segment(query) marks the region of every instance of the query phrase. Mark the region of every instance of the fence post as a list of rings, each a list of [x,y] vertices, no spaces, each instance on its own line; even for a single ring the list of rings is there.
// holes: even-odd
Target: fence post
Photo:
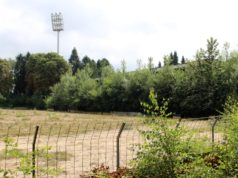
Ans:
[[[118,133],[116,143],[117,158],[117,165],[116,163],[117,170],[120,166],[120,137],[123,130],[125,126],[125,122],[124,124],[123,122]]]
[[[36,160],[35,155],[35,148],[37,136],[38,134],[39,126],[36,126],[34,135],[32,145],[32,178],[35,178],[36,177],[35,172],[36,166],[35,165],[36,161],[35,158]]]
[[[176,125],[175,128],[178,129],[182,120],[182,118],[179,118],[179,120]]]

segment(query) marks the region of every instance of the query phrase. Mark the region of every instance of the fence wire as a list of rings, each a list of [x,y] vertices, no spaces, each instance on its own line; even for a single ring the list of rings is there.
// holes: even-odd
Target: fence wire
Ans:
[[[119,130],[122,124],[121,122],[116,122],[112,123],[81,123],[69,125],[39,125],[39,130],[37,135],[35,147],[36,147],[36,171],[35,173],[36,177],[62,177],[77,177],[88,172],[94,168],[103,165],[109,166],[110,170],[116,170],[117,166],[117,138]],[[1,134],[0,147],[0,169],[7,170],[15,170],[14,175],[15,177],[31,177],[31,174],[28,176],[29,172],[25,171],[25,174],[21,174],[19,168],[23,166],[22,159],[16,156],[14,159],[14,153],[11,154],[13,149],[22,155],[32,157],[32,146],[36,125],[25,125],[24,127],[14,126],[15,125],[0,129]],[[122,132],[119,139],[119,166],[129,166],[129,162],[136,156],[137,145],[143,141],[138,131],[136,123],[127,123]],[[7,150],[10,153],[6,153]]]
[[[35,177],[57,177],[61,178],[66,177],[80,177],[80,175],[86,174],[93,169],[102,165],[109,166],[110,171],[116,170],[118,166],[123,167],[130,167],[130,161],[136,158],[139,144],[143,143],[143,139],[138,130],[145,127],[137,122],[127,122],[120,135],[119,132],[123,122],[103,122],[99,123],[87,122],[82,122],[78,123],[73,123],[63,124],[55,123],[50,125],[46,123],[39,124],[39,128],[35,142]],[[36,128],[36,124],[29,124],[22,126],[5,124],[6,126],[0,128],[0,170],[5,171],[11,170],[10,174],[16,177],[32,177],[32,169],[27,169],[27,166],[32,166],[32,145]],[[216,118],[204,118],[202,119],[191,120],[184,119],[179,121],[175,126],[186,128],[195,133],[196,138],[206,137],[212,142],[223,142],[224,127],[224,123]],[[3,177],[3,173],[0,173],[0,177]]]

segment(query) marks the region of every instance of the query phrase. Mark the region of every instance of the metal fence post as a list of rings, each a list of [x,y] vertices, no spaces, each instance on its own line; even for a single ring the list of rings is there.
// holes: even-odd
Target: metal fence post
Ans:
[[[179,118],[179,120],[176,125],[175,128],[178,129],[182,120],[182,118]]]
[[[39,126],[36,126],[34,135],[33,139],[32,148],[32,178],[35,178],[36,177],[35,173],[36,171],[35,168],[36,170],[35,162],[36,164],[35,152],[35,148],[37,136],[38,134]]]
[[[122,124],[119,131],[117,136],[116,145],[117,159],[117,165],[116,163],[117,170],[120,166],[120,137],[123,130],[125,126],[125,123],[122,123]]]

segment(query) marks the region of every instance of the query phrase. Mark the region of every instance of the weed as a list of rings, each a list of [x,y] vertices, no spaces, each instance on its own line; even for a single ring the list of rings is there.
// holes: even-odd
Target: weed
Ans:
[[[8,178],[14,177],[12,176],[18,172],[24,173],[22,174],[27,175],[31,174],[34,169],[34,167],[32,165],[32,158],[33,152],[28,153],[21,151],[23,150],[18,149],[18,146],[14,139],[8,137],[4,139],[5,147],[5,148],[2,153],[1,153],[5,160],[6,159],[18,159],[20,163],[20,164],[17,168],[13,169],[7,168],[9,169],[0,169],[0,174],[1,176],[1,173],[4,178]],[[37,159],[46,161],[47,160],[49,159],[51,155],[47,153],[49,153],[50,147],[45,147],[38,149],[34,154]],[[47,166],[46,168],[42,167],[39,167],[38,170],[39,171],[43,174],[49,174],[56,175],[60,173],[61,171],[62,170],[53,167],[49,167]]]

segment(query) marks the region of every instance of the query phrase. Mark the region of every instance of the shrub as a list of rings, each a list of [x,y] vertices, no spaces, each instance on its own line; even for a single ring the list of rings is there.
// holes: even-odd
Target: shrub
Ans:
[[[145,139],[147,143],[141,145],[137,157],[132,164],[135,170],[135,175],[138,177],[166,177],[170,178],[179,177],[218,177],[222,176],[222,172],[219,168],[220,164],[220,160],[211,151],[211,146],[210,149],[204,140],[198,140],[189,135],[187,131],[182,128],[176,127],[174,123],[169,122],[168,118],[169,114],[167,112],[168,101],[164,100],[161,106],[158,105],[155,93],[153,89],[152,89],[149,96],[150,100],[150,103],[142,103],[145,112],[149,115],[144,119],[144,123],[148,126],[148,129],[141,132]],[[211,162],[211,160],[215,160],[217,158],[217,163],[215,167],[215,162]]]
[[[229,176],[238,176],[238,139],[237,135],[238,131],[238,101],[230,97],[228,97],[228,99],[225,105],[223,116],[224,119],[226,123],[225,134],[225,138],[226,140],[225,144],[220,151],[220,153],[222,156],[224,167],[225,174]]]
[[[181,151],[181,144],[179,144],[182,133],[182,129],[174,129],[170,127],[166,121],[167,114],[166,113],[168,102],[164,100],[163,106],[158,106],[157,100],[153,89],[152,91],[151,89],[149,97],[151,102],[150,104],[144,103],[140,104],[144,107],[144,111],[151,116],[147,117],[144,121],[145,125],[149,126],[149,130],[145,131],[141,131],[142,135],[146,138],[146,143],[140,147],[140,152],[139,150],[138,156],[134,164],[137,176],[142,177],[175,177],[176,173],[176,167],[179,162],[177,154]]]

